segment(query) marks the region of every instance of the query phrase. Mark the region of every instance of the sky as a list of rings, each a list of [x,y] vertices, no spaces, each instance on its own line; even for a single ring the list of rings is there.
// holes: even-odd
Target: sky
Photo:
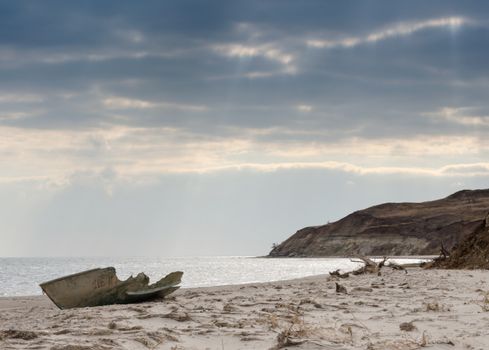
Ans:
[[[123,1],[0,1],[0,256],[137,256],[262,255],[302,227],[336,221],[350,212],[384,202],[422,201],[441,198],[461,189],[489,188],[489,1],[258,1]]]

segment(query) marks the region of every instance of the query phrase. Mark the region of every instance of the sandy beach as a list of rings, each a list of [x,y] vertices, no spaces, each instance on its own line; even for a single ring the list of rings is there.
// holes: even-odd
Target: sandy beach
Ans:
[[[414,268],[406,272],[387,269],[382,270],[382,276],[362,275],[337,280],[326,275],[279,282],[178,290],[169,300],[137,304],[66,310],[58,310],[45,296],[0,298],[0,349],[100,350],[111,349],[272,349],[284,348],[305,349],[485,349],[489,348],[489,288],[489,271],[429,270]],[[346,288],[347,294],[336,292],[336,282]]]

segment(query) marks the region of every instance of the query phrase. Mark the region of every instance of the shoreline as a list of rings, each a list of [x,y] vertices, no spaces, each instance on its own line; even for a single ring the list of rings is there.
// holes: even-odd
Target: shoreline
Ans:
[[[325,277],[326,278],[330,276],[329,274],[318,274],[296,278],[264,282],[251,282],[236,284],[228,284],[211,286],[189,287],[181,287],[176,293],[183,291],[200,291],[210,289],[229,288],[246,286],[255,286],[271,284],[284,282],[299,282],[303,280],[313,279]],[[52,303],[49,299],[44,293],[40,295],[24,295],[4,296],[0,296],[0,313],[2,310],[1,306],[2,300],[6,301],[12,299],[16,300],[17,299],[20,301],[26,299],[26,300],[37,299],[47,299]]]
[[[423,270],[419,268],[408,268],[408,273],[389,269],[382,270],[382,275],[361,275],[337,280],[326,274],[282,281],[211,287],[182,288],[165,300],[138,304],[114,305],[91,308],[60,310],[44,296],[18,297],[0,297],[0,349],[22,349],[29,348],[59,350],[154,349],[276,349],[280,348],[307,349],[417,349],[425,346],[431,349],[487,349],[489,345],[489,270]],[[347,294],[336,293],[336,282],[347,288]]]
[[[42,291],[38,284],[99,266],[116,266],[118,278],[125,279],[140,272],[145,272],[152,281],[157,281],[163,275],[172,271],[185,271],[182,284],[186,288],[238,285],[246,283],[259,283],[292,279],[327,273],[339,269],[344,272],[354,269],[357,264],[350,262],[350,258],[340,257],[308,257],[264,258],[248,256],[245,257],[234,257],[230,261],[232,266],[227,274],[223,274],[226,262],[211,266],[206,275],[202,275],[198,273],[195,265],[183,264],[174,264],[170,269],[162,263],[156,267],[162,269],[161,273],[154,268],[141,271],[141,267],[129,269],[132,263],[114,261],[104,262],[97,265],[91,264],[80,265],[79,269],[58,270],[56,264],[51,264],[46,270],[50,272],[41,278],[42,272],[30,268],[24,277],[20,278],[16,274],[19,268],[14,265],[6,271],[5,279],[8,283],[0,286],[0,297],[29,296],[42,295]],[[401,264],[418,260],[424,260],[432,258],[427,256],[398,256],[388,258]],[[214,273],[221,273],[220,277],[216,279]],[[243,265],[246,271],[240,269]]]
[[[273,258],[294,259],[309,259],[307,258],[316,259],[352,259],[356,257],[351,255],[349,256],[340,255],[338,256],[306,256],[302,255],[288,256],[273,256],[267,255],[265,256],[256,256],[251,258],[270,258],[275,259]],[[386,257],[390,260],[401,259],[432,259],[437,257],[440,255],[415,255],[409,256],[411,255],[392,256],[374,255],[373,256],[369,255],[368,257],[374,259],[381,259]]]

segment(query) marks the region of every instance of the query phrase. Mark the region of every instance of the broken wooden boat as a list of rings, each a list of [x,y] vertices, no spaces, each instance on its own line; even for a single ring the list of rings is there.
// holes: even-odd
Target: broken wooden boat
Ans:
[[[122,281],[117,278],[115,267],[108,267],[106,268],[97,268],[73,274],[42,283],[40,286],[45,294],[61,309],[98,306],[105,305],[134,303],[156,299],[163,298],[178,289],[183,273],[179,271],[173,272],[164,277],[156,283],[149,285],[149,277],[143,273],[139,273],[136,277],[130,277],[126,280]]]

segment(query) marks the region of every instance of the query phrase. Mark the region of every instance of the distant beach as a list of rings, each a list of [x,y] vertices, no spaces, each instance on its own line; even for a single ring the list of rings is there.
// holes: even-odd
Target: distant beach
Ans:
[[[0,298],[0,349],[100,350],[105,349],[309,349],[345,349],[394,350],[429,348],[434,349],[487,349],[489,345],[489,306],[488,295],[489,271],[433,270],[410,268],[407,273],[390,269],[382,270],[382,275],[360,275],[336,280],[328,274],[286,281],[229,286],[180,289],[167,300],[138,304],[64,310],[58,310],[45,296]],[[336,293],[336,282],[345,288],[348,294]]]

